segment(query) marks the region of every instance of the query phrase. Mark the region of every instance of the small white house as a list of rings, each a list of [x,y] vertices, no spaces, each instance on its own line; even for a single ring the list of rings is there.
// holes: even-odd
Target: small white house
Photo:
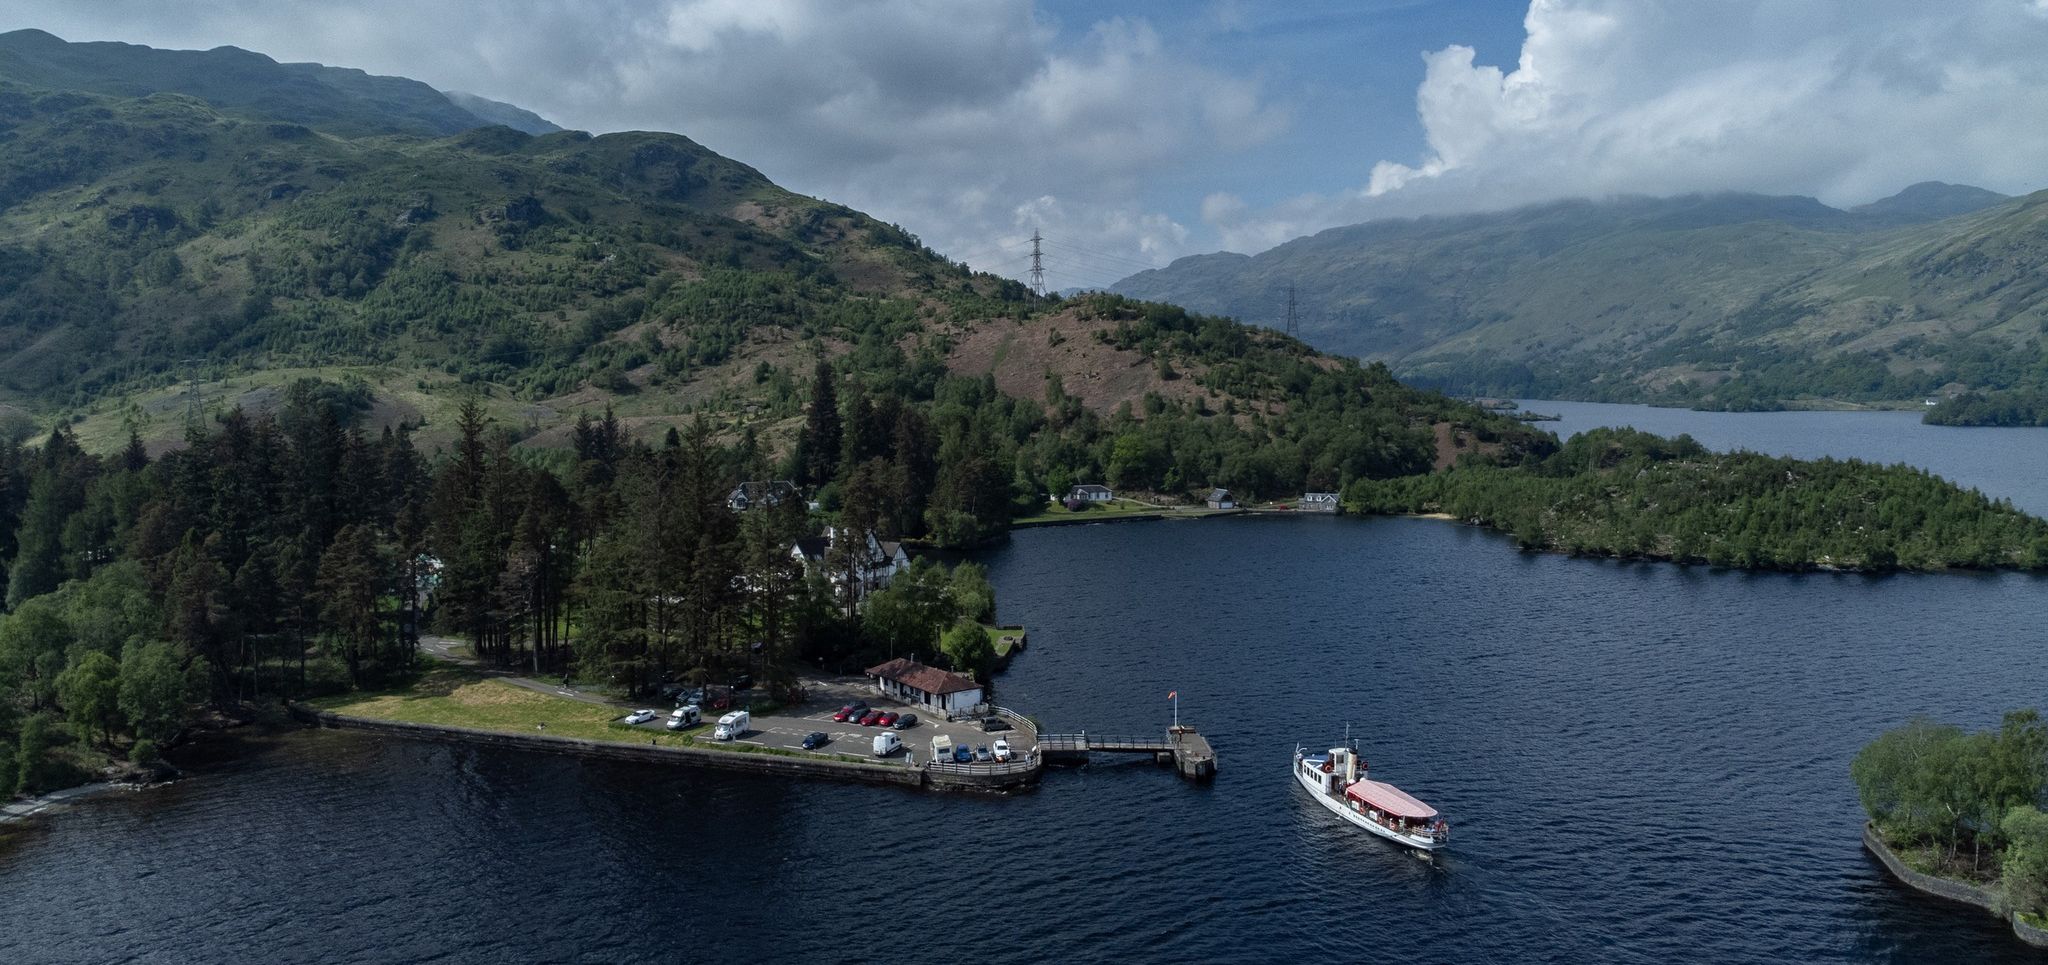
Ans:
[[[1114,498],[1113,491],[1108,487],[1096,484],[1083,484],[1074,486],[1070,493],[1068,498],[1087,502],[1111,502]]]
[[[1330,492],[1309,492],[1303,494],[1299,502],[1299,510],[1311,512],[1337,512],[1339,507],[1339,494]]]
[[[1229,490],[1220,488],[1214,488],[1207,494],[1206,501],[1208,508],[1213,509],[1236,509],[1236,502]]]
[[[950,714],[971,712],[985,703],[983,688],[970,677],[926,666],[906,658],[897,658],[867,669],[866,676],[873,678],[877,689],[883,696],[922,707],[932,712]]]

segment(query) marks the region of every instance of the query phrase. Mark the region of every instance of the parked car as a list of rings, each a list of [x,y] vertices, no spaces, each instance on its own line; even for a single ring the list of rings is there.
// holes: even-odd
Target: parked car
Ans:
[[[957,763],[966,763],[971,762],[974,758],[974,753],[971,747],[964,743],[954,745],[953,752],[953,760]]]
[[[824,732],[811,732],[804,737],[801,746],[807,750],[814,750],[827,744],[831,738]]]
[[[640,709],[634,711],[623,718],[623,722],[629,725],[637,725],[652,720],[657,716],[655,711],[651,709]]]
[[[997,739],[994,743],[992,749],[994,760],[1001,762],[1008,762],[1012,756],[1010,747],[1005,739]]]
[[[678,731],[697,724],[701,722],[701,710],[695,705],[685,705],[674,710],[667,721],[666,728],[672,731]]]
[[[747,690],[752,688],[753,684],[753,679],[749,673],[742,672],[733,675],[730,680],[730,686],[735,690]]]
[[[918,722],[918,718],[916,714],[912,713],[905,713],[896,719],[892,726],[898,730],[906,730],[915,726]]]
[[[880,714],[875,722],[875,726],[880,727],[892,727],[895,723],[899,716],[896,712],[884,712]]]
[[[885,731],[875,736],[872,741],[872,750],[875,757],[887,757],[901,750],[904,746],[897,734],[892,731]]]
[[[979,727],[985,732],[1001,732],[1014,730],[1013,726],[1006,720],[999,716],[983,717],[979,722]]]
[[[993,756],[988,746],[983,745],[976,748],[974,752],[974,756],[977,761],[988,762],[993,760]]]
[[[832,719],[836,722],[846,722],[856,720],[869,709],[865,703],[856,701],[856,702],[845,705],[832,715]]]
[[[881,711],[871,709],[866,711],[859,717],[858,722],[860,726],[874,726],[881,715]]]

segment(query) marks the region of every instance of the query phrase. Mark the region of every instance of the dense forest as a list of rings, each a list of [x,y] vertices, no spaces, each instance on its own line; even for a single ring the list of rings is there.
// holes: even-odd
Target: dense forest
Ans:
[[[1441,513],[1506,531],[1524,548],[1768,569],[1838,569],[2048,568],[2048,523],[1915,468],[1830,459],[1798,460],[1744,452],[1712,453],[1685,435],[1673,440],[1627,429],[1598,429],[1575,436],[1549,457],[1514,469],[1468,464],[1437,475],[1354,482],[1345,492],[1345,506],[1363,512]]]
[[[2048,795],[2048,726],[2035,710],[2009,712],[1996,730],[1973,732],[1921,718],[1884,733],[1856,755],[1850,768],[1863,806],[1884,841],[1924,872],[1988,883],[1998,887],[2010,909],[2030,916],[2038,927],[2048,920],[2048,817],[2039,808]]]
[[[409,425],[366,431],[370,395],[361,383],[297,380],[273,412],[232,411],[187,422],[183,443],[153,460],[137,437],[111,457],[85,452],[64,426],[36,444],[0,448],[0,543],[9,612],[0,617],[0,744],[9,747],[8,788],[38,789],[77,779],[85,763],[132,740],[128,753],[146,757],[203,711],[237,714],[279,698],[388,683],[413,671],[417,635],[430,628],[466,639],[481,659],[538,673],[573,673],[633,695],[666,680],[718,680],[743,668],[778,686],[796,661],[845,669],[884,654],[920,653],[939,664],[986,676],[992,656],[984,633],[947,630],[994,617],[994,593],[973,563],[948,570],[923,561],[865,600],[848,591],[857,540],[837,539],[822,569],[807,569],[790,554],[793,543],[829,524],[842,532],[963,547],[987,540],[1074,480],[1105,479],[1168,496],[1216,484],[1272,494],[1431,470],[1437,420],[1459,419],[1477,458],[1520,459],[1549,450],[1550,437],[1472,407],[1398,385],[1383,369],[1326,359],[1304,350],[1253,349],[1243,327],[1171,308],[1107,298],[1046,308],[1099,318],[1101,341],[1201,368],[1189,378],[1250,397],[1282,391],[1299,401],[1231,415],[1155,394],[1101,417],[1048,380],[1040,401],[1004,395],[991,379],[951,375],[929,355],[906,355],[884,334],[812,364],[794,442],[778,452],[744,426],[721,437],[702,413],[655,445],[633,440],[614,413],[580,418],[563,449],[519,447],[517,428],[492,423],[477,395],[458,406],[447,449],[423,455]],[[740,481],[791,479],[808,498],[734,513],[725,500]]]

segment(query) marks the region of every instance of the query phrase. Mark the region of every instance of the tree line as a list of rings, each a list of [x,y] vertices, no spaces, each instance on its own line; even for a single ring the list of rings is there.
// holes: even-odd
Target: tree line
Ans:
[[[1746,452],[1712,453],[1687,436],[1669,439],[1634,430],[1602,428],[1575,435],[1555,453],[1517,468],[1463,464],[1441,474],[1355,482],[1345,490],[1344,504],[1353,511],[1376,513],[1443,513],[1508,532],[1522,548],[1748,568],[1803,570],[1826,566],[1867,570],[2017,567],[2048,568],[2048,523],[1973,490],[1967,491],[1922,470],[1901,465],[1879,466],[1855,460],[1796,460]]]

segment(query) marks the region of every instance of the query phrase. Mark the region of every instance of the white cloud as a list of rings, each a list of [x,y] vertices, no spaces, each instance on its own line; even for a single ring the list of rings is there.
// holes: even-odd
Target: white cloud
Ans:
[[[1278,136],[1290,122],[1253,81],[1191,63],[1143,20],[1112,19],[1064,32],[1028,0],[851,2],[847,0],[504,0],[489,4],[422,4],[406,0],[362,0],[347,7],[277,4],[267,0],[106,0],[91,4],[49,2],[27,21],[71,40],[112,39],[176,47],[244,46],[284,60],[314,60],[406,76],[519,104],[562,124],[601,132],[634,128],[676,131],[757,168],[787,187],[848,204],[910,228],[939,250],[968,256],[1014,234],[1019,211],[1046,212],[1045,232],[1101,230],[1082,243],[1125,259],[1162,264],[1185,243],[1186,229],[1136,203],[1146,181],[1191,159],[1240,151]]]
[[[1533,0],[1525,18],[1526,41],[1512,70],[1479,64],[1472,49],[1454,45],[1425,55],[1426,73],[1416,98],[1429,149],[1417,160],[1373,163],[1359,188],[1332,198],[1304,196],[1256,212],[1222,206],[1204,217],[1228,244],[1247,251],[1321,228],[1380,217],[1496,208],[1562,197],[1733,190],[1809,194],[1833,204],[1859,204],[1925,179],[1960,181],[2017,194],[2043,187],[2048,155],[2048,73],[2041,69],[2048,44],[2048,7],[2042,0],[1861,0],[1853,5],[1794,0],[1721,0],[1711,3],[1672,3],[1665,0]]]

